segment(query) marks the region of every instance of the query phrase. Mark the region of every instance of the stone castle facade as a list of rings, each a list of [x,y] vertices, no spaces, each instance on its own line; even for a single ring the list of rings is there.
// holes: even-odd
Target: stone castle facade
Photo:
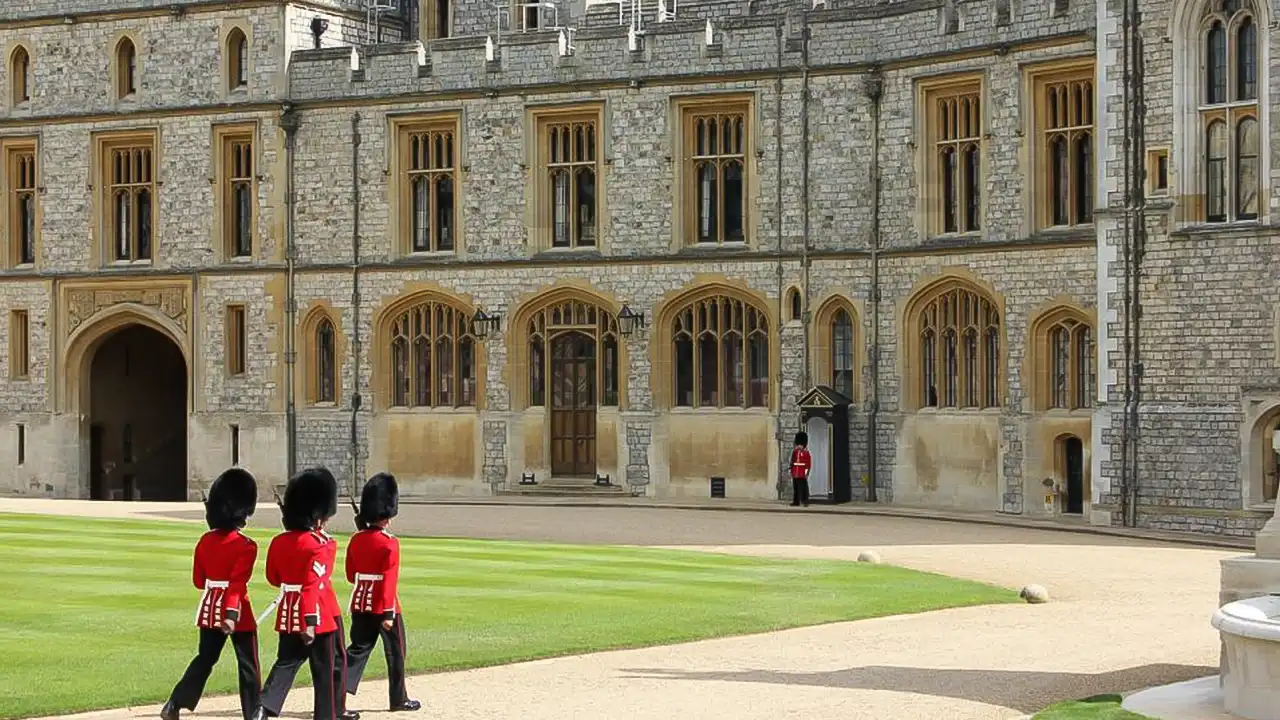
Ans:
[[[608,476],[614,486],[655,497],[706,497],[709,477],[724,478],[728,497],[776,498],[805,390],[826,385],[847,397],[853,496],[898,504],[1045,515],[1046,482],[1062,490],[1053,507],[1096,523],[1248,534],[1272,514],[1277,463],[1271,440],[1280,416],[1280,320],[1269,292],[1279,260],[1280,146],[1268,122],[1280,81],[1270,76],[1271,0],[1139,0],[1142,74],[1125,70],[1126,9],[1120,3],[1073,0],[738,0],[619,4],[427,0],[370,18],[363,0],[33,0],[0,7],[2,172],[0,311],[10,364],[0,383],[0,490],[57,497],[191,498],[233,461],[278,484],[296,467],[324,462],[346,480],[389,469],[409,495],[488,495],[537,481]]]

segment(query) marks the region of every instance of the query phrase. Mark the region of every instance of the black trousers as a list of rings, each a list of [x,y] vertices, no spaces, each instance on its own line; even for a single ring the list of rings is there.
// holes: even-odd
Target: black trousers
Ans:
[[[809,484],[807,478],[793,478],[793,500],[792,505],[809,505]]]
[[[340,712],[335,704],[334,679],[336,671],[334,664],[338,642],[338,631],[317,635],[310,645],[306,645],[301,634],[280,633],[276,662],[269,674],[263,687],[262,706],[269,715],[278,717],[299,669],[304,661],[308,662],[314,687],[313,720],[337,720]]]
[[[191,662],[184,674],[173,690],[169,701],[178,708],[194,712],[203,693],[205,685],[229,637],[236,655],[240,697],[244,719],[250,720],[259,705],[261,696],[261,685],[256,632],[235,632],[229,636],[220,630],[201,628],[199,632],[198,654]]]
[[[389,691],[389,701],[392,708],[402,705],[409,700],[405,678],[406,638],[402,614],[396,614],[390,631],[383,628],[383,614],[352,613],[351,643],[347,651],[349,667],[347,676],[346,691],[352,695],[356,693],[367,663],[380,636],[388,669]]]
[[[340,615],[335,618],[337,629],[335,633],[333,679],[334,704],[336,712],[340,718],[346,711],[346,696],[345,689],[347,684],[348,668],[347,644],[343,619]]]

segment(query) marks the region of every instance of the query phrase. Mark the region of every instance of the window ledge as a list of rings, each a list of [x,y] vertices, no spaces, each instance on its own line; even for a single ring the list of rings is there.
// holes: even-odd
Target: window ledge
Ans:
[[[151,267],[154,262],[151,260],[113,260],[108,263],[106,267],[113,268]]]
[[[949,233],[932,235],[925,238],[922,244],[931,247],[962,246],[971,245],[984,239],[984,235],[982,231],[975,232],[955,233]]]
[[[1184,238],[1227,235],[1232,236],[1271,235],[1280,234],[1280,226],[1251,220],[1219,223],[1197,223],[1184,225],[1172,231],[1171,236]]]
[[[1084,417],[1091,418],[1094,413],[1094,408],[1089,407],[1071,409],[1063,408],[1045,408],[1041,410],[1046,416],[1055,417]]]
[[[750,408],[734,407],[699,407],[695,408],[684,406],[676,406],[668,409],[667,412],[678,415],[701,415],[724,414],[747,415],[772,415],[772,410],[767,407],[754,407]]]
[[[1004,407],[978,408],[959,408],[947,407],[943,408],[930,406],[916,409],[914,412],[918,414],[939,415],[989,415],[996,416],[1001,415],[1004,411]]]
[[[750,248],[746,242],[706,243],[691,242],[687,244],[679,250],[679,254],[695,255],[700,254],[741,253],[750,252]]]
[[[381,412],[398,415],[419,415],[423,416],[440,415],[469,415],[476,414],[479,410],[474,406],[450,407],[404,407],[392,406],[394,407],[383,408]]]
[[[572,259],[599,259],[604,257],[600,250],[595,247],[573,247],[569,248],[547,248],[535,253],[532,259],[537,260],[543,260],[553,258],[565,259],[566,257]]]
[[[447,251],[437,251],[415,252],[406,253],[392,262],[407,265],[411,264],[432,263],[445,263],[459,261],[460,259],[456,251],[451,250]]]
[[[309,407],[315,409],[339,409],[338,403],[336,402],[313,402],[309,403]]]
[[[1250,512],[1274,514],[1276,502],[1273,500],[1259,503],[1253,503],[1248,505],[1245,509]]]
[[[1038,230],[1029,237],[1034,241],[1041,241],[1087,239],[1095,238],[1096,232],[1095,227],[1092,223],[1085,225],[1047,227]]]

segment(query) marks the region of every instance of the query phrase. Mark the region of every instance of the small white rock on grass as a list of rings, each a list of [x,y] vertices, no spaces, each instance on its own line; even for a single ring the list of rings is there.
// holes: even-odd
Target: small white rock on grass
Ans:
[[[857,557],[857,561],[872,564],[881,564],[881,557],[874,551],[861,551]]]
[[[1023,599],[1030,604],[1041,604],[1049,601],[1049,594],[1046,588],[1040,585],[1032,584],[1024,586],[1020,591],[1019,597]]]

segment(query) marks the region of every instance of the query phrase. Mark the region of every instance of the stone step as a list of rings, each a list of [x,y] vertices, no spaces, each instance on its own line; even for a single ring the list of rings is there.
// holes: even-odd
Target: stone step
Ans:
[[[623,486],[615,484],[606,486],[600,486],[590,479],[564,478],[555,478],[533,485],[510,484],[497,492],[499,496],[567,496],[594,497],[626,494]]]

